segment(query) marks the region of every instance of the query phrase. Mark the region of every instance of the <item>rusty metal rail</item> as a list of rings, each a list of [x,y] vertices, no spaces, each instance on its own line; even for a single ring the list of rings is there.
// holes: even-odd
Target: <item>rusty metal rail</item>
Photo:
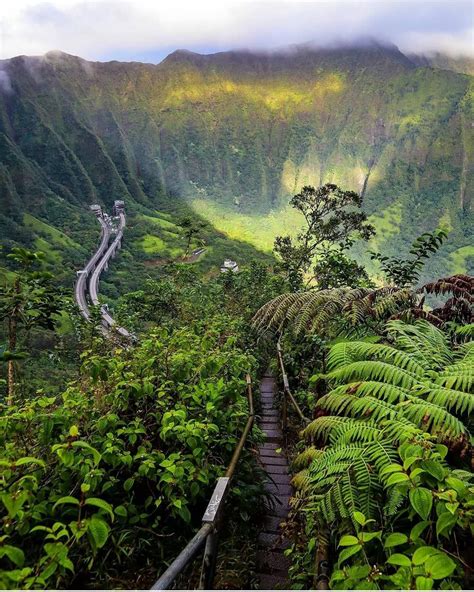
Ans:
[[[288,400],[290,401],[299,418],[305,425],[309,424],[311,420],[305,416],[290,390],[288,377],[285,369],[280,339],[277,340],[277,356],[282,376],[283,388],[284,395],[283,399],[282,420],[284,430],[287,430],[287,412]],[[328,551],[327,545],[320,541],[318,545],[315,560],[315,572],[314,581],[315,589],[320,590],[329,590],[329,574]]]
[[[169,590],[176,579],[200,552],[204,548],[199,589],[212,589],[215,573],[218,552],[219,528],[222,520],[224,503],[230,488],[231,481],[248,436],[252,428],[255,418],[251,378],[247,373],[246,380],[249,411],[247,421],[243,431],[224,476],[218,479],[211,497],[202,519],[202,526],[181,552],[150,589],[155,590]]]
[[[287,402],[290,401],[295,411],[303,423],[308,424],[311,420],[305,416],[290,390],[288,378],[284,365],[281,345],[278,339],[277,346],[277,355],[282,376],[284,397],[283,402],[282,418],[283,420],[283,429],[287,430]]]

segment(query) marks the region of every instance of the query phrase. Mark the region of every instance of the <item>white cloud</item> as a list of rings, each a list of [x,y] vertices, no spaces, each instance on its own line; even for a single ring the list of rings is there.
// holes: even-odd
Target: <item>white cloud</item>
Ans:
[[[391,41],[410,51],[444,51],[474,55],[472,3],[467,0],[340,0],[313,1],[279,0],[256,1],[218,0],[48,0],[16,0],[3,7],[0,16],[0,58],[22,54],[39,55],[56,48],[90,59],[141,59],[146,56],[155,61],[176,48],[187,48],[205,52],[241,47],[269,48],[308,41],[326,43],[369,36]]]

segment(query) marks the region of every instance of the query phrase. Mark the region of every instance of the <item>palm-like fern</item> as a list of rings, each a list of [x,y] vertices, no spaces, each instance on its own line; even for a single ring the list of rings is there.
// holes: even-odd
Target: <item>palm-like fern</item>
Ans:
[[[354,288],[338,288],[326,290],[311,289],[305,292],[283,294],[265,304],[256,314],[253,321],[256,328],[261,331],[280,331],[285,324],[292,325],[297,335],[304,331],[326,333],[329,326],[335,323],[345,328],[357,329],[363,335],[363,329],[370,327],[372,322],[402,317],[427,319],[432,324],[438,326],[449,320],[468,323],[473,321],[474,287],[474,278],[466,275],[456,275],[426,284],[417,290],[407,288],[385,287],[376,289]],[[423,307],[426,295],[449,295],[450,297],[443,306],[430,311]],[[472,328],[471,333],[467,330],[461,334],[472,334]]]
[[[306,331],[312,332],[325,330],[331,324],[335,322],[345,324],[351,327],[360,327],[370,325],[370,320],[387,318],[416,304],[416,294],[409,290],[385,287],[375,290],[360,288],[339,288],[324,290],[309,290],[305,292],[283,294],[265,304],[256,314],[253,320],[254,326],[259,330],[281,330],[285,324],[292,324],[296,334]]]
[[[367,516],[374,516],[379,504],[384,506],[385,515],[395,511],[402,500],[398,494],[384,493],[386,477],[380,472],[397,458],[397,446],[405,440],[422,437],[427,432],[434,438],[447,444],[463,442],[463,446],[469,446],[466,423],[474,410],[472,348],[465,343],[456,350],[452,350],[444,333],[426,321],[420,320],[411,326],[398,321],[389,322],[387,329],[394,345],[358,341],[338,343],[332,347],[327,360],[328,371],[324,378],[333,386],[332,390],[317,401],[316,410],[319,417],[306,427],[303,434],[307,440],[322,447],[322,454],[301,455],[296,460],[296,465],[301,471],[295,478],[295,485],[302,490],[305,506],[319,512],[325,521],[351,516],[354,510],[360,510]]]

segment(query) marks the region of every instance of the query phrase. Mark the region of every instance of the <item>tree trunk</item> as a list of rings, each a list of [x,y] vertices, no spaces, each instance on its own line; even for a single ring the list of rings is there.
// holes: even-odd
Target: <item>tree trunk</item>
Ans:
[[[18,313],[17,305],[15,306],[9,319],[8,326],[8,336],[9,352],[14,353],[17,343],[17,335]],[[7,400],[6,398],[7,405],[13,405],[15,397],[15,373],[14,360],[10,359],[7,364]],[[20,294],[20,279],[16,277],[15,284],[15,293]]]

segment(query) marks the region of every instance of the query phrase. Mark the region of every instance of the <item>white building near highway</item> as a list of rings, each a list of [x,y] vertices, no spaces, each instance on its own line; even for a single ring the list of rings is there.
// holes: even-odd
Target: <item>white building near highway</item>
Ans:
[[[239,271],[238,263],[234,261],[229,259],[226,259],[220,269],[222,273],[233,272],[235,273]]]

